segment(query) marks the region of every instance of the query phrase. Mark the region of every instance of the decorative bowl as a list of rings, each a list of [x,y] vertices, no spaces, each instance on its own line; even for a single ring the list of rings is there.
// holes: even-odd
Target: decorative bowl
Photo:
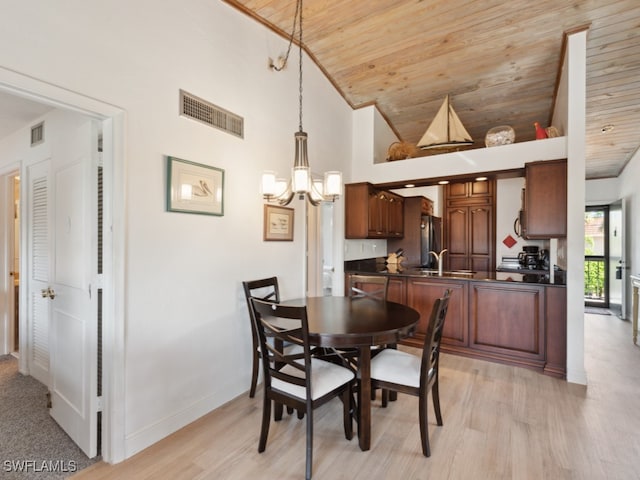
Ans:
[[[485,146],[490,147],[504,145],[514,143],[515,139],[515,133],[514,129],[510,126],[506,125],[492,127],[486,134],[485,139]]]

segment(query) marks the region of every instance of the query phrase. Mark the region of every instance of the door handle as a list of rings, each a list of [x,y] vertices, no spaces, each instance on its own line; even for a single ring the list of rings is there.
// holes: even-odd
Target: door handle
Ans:
[[[47,289],[42,289],[41,292],[43,298],[49,298],[53,300],[55,298],[56,294],[54,290],[50,287],[45,288]]]

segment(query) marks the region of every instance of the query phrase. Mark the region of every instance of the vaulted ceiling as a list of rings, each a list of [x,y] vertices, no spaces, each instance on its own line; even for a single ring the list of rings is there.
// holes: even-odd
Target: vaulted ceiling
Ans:
[[[640,1],[636,0],[510,0],[305,0],[303,7],[303,47],[353,108],[375,104],[402,141],[416,144],[432,121],[446,94],[450,95],[452,105],[474,141],[472,148],[483,148],[485,135],[490,128],[508,124],[515,129],[517,142],[535,139],[534,121],[548,126],[551,118],[557,80],[561,63],[565,33],[587,28],[586,179],[616,177],[640,146]],[[296,0],[224,0],[287,38],[291,34]],[[419,151],[417,155],[427,155],[433,151]],[[603,132],[604,126],[613,126],[611,130]]]

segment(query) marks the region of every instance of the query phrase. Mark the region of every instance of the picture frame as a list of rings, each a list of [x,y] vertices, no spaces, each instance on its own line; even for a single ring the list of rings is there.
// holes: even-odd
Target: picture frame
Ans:
[[[197,163],[175,157],[167,156],[167,211],[219,216],[224,216],[224,169]]]
[[[294,209],[285,207],[270,205],[264,205],[264,218],[263,241],[293,241],[294,221]]]

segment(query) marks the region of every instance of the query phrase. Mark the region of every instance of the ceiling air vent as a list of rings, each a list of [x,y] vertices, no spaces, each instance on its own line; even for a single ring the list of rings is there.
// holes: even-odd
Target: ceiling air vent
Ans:
[[[31,127],[31,139],[30,143],[31,147],[38,145],[44,141],[44,122],[41,122]]]
[[[180,115],[187,117],[205,124],[214,127],[241,138],[244,138],[244,122],[243,118],[187,92],[180,90]]]

